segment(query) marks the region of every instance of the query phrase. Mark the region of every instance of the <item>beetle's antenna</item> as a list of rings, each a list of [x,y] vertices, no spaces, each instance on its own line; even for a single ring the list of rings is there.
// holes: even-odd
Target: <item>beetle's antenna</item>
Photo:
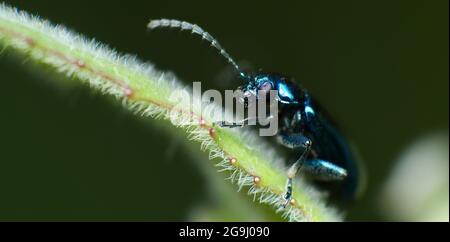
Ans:
[[[164,28],[177,28],[181,30],[187,30],[192,32],[192,34],[196,34],[202,36],[202,38],[208,41],[212,46],[216,48],[225,59],[238,71],[240,76],[244,78],[248,76],[244,72],[240,70],[239,66],[237,64],[225,50],[216,39],[207,32],[197,25],[185,21],[181,21],[172,19],[160,19],[156,20],[151,20],[147,26],[149,29]]]

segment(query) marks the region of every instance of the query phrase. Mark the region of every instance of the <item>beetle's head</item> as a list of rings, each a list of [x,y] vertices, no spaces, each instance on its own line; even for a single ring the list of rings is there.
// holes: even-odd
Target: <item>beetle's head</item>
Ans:
[[[253,100],[257,100],[261,98],[265,98],[269,97],[268,93],[272,90],[276,91],[276,99],[279,103],[290,104],[294,104],[298,102],[296,98],[295,88],[292,82],[288,80],[288,78],[282,75],[278,74],[269,74],[262,73],[252,76],[246,76],[244,84],[239,89],[242,93],[242,100],[246,105]]]

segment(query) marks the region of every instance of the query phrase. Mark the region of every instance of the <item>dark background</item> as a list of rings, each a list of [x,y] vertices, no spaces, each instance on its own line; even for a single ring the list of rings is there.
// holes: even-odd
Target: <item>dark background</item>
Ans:
[[[140,59],[150,61],[162,70],[170,70],[187,83],[201,80],[205,88],[231,89],[239,84],[221,77],[228,65],[214,51],[196,37],[174,31],[147,32],[145,27],[149,19],[174,18],[197,23],[216,37],[234,58],[258,69],[281,72],[294,77],[315,95],[343,128],[356,145],[366,165],[369,181],[365,196],[348,211],[348,220],[383,220],[376,205],[381,185],[402,149],[420,136],[439,130],[448,130],[448,1],[165,1],[41,1],[5,1],[12,5],[73,29],[107,44],[121,52],[136,54]],[[0,56],[1,90],[0,107],[0,220],[87,220],[139,220],[162,221],[185,220],[191,207],[207,199],[205,180],[190,157],[190,148],[179,144],[175,137],[150,124],[141,122],[109,101],[85,88],[77,87],[61,90],[50,85],[47,76],[24,68],[21,63],[7,54]]]

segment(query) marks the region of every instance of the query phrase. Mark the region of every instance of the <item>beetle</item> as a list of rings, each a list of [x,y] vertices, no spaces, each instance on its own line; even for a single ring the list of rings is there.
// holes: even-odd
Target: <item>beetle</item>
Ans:
[[[301,170],[310,176],[321,185],[326,187],[343,200],[351,200],[358,191],[360,175],[359,168],[349,144],[347,140],[327,113],[310,94],[307,90],[292,79],[282,74],[258,72],[254,73],[247,73],[241,69],[214,37],[197,25],[184,21],[169,19],[151,20],[148,25],[148,29],[165,28],[173,28],[190,31],[200,36],[218,50],[223,57],[235,68],[239,76],[243,81],[243,85],[238,88],[245,96],[253,96],[258,98],[257,92],[273,90],[277,92],[279,126],[276,136],[280,144],[295,151],[298,159],[287,169],[287,178],[283,208],[292,200],[293,180],[297,173]],[[246,125],[245,120],[239,122],[229,123],[224,121],[216,123],[223,127],[241,127]],[[335,184],[330,186],[327,184]]]

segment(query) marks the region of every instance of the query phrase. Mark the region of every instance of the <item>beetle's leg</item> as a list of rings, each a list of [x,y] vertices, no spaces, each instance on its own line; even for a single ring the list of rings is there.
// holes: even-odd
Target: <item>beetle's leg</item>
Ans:
[[[306,147],[302,154],[296,162],[289,168],[287,173],[288,179],[285,196],[284,195],[285,202],[282,207],[286,207],[289,202],[290,202],[292,198],[293,180],[293,179],[298,172],[302,167],[310,150],[309,146],[307,149]]]
[[[214,124],[222,127],[233,128],[240,127],[244,127],[248,125],[249,125],[247,121],[254,120],[256,124],[258,121],[257,117],[250,117],[239,121],[235,122],[222,121],[214,122]],[[268,119],[274,118],[273,117],[273,116],[268,117]]]
[[[282,145],[288,148],[295,149],[305,149],[308,145],[305,144],[310,143],[311,143],[311,140],[307,137],[301,134],[296,133],[292,134],[288,132],[280,132],[277,136],[277,141]]]
[[[234,122],[222,121],[214,122],[214,124],[219,126],[221,127],[234,128],[239,127],[243,127],[247,125],[245,121],[246,120],[240,120],[242,121]]]
[[[302,169],[311,174],[314,175],[314,178],[324,181],[336,181],[343,180],[347,175],[347,171],[343,168],[332,163],[331,162],[319,159],[309,159],[311,160],[306,160],[304,165]]]
[[[286,192],[284,197],[285,201],[283,207],[286,207],[289,202],[291,201],[292,197],[292,193],[293,179],[298,172],[303,166],[310,151],[312,143],[310,139],[303,135],[298,134],[294,134],[288,135],[290,134],[281,133],[279,136],[279,140],[286,146],[293,148],[303,148],[302,154],[292,166],[288,169],[287,174],[288,179],[286,188]]]

